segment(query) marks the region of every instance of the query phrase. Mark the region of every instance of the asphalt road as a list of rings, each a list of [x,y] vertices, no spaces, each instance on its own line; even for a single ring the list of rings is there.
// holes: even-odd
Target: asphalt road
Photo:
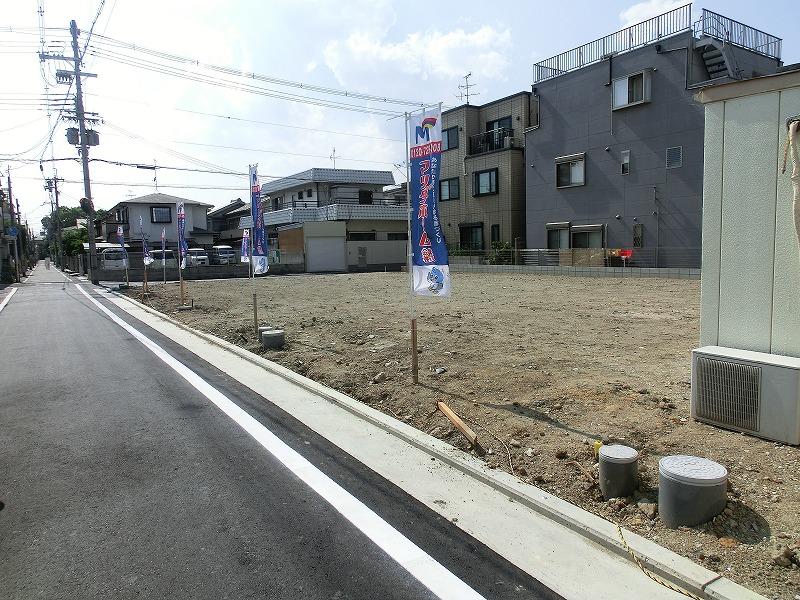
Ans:
[[[347,599],[432,598],[436,596],[195,388],[63,278],[41,264],[0,313],[0,502],[0,598],[294,598]],[[201,377],[484,598],[559,598],[556,594],[261,397],[155,331],[126,317],[84,283],[83,287],[108,308]]]

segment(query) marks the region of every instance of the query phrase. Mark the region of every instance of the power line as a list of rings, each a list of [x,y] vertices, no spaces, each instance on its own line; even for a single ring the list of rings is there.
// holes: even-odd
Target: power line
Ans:
[[[424,107],[427,103],[416,100],[400,99],[327,87],[283,79],[275,77],[202,62],[198,60],[143,47],[138,45],[104,36],[96,36],[101,44],[112,47],[122,48],[149,55],[165,60],[186,65],[190,65],[225,74],[287,87],[292,87],[318,93],[392,104]]]
[[[90,54],[99,58],[160,74],[167,75],[180,79],[253,94],[283,100],[323,107],[384,116],[396,116],[403,113],[386,109],[372,108],[368,106],[330,100],[279,91],[254,85],[240,83],[149,61],[102,50],[92,49]]]
[[[215,144],[180,140],[161,140],[170,143],[190,145],[202,147],[215,148],[230,150],[257,152],[289,156],[326,159],[330,158],[329,156],[304,153],[291,152],[248,147]],[[381,161],[343,157],[337,155],[336,158],[342,160],[375,164],[393,165],[395,163],[388,161]]]
[[[244,123],[278,127],[329,134],[403,143],[403,139],[369,135],[365,134],[324,129],[279,123],[222,114],[206,112],[178,107],[165,107],[142,101],[133,100],[128,98],[117,97],[100,94],[88,93],[84,95],[158,108],[162,110],[168,110]]]

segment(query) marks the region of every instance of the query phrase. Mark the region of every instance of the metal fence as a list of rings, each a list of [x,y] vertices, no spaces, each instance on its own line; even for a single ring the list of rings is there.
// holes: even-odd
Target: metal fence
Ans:
[[[566,73],[600,61],[610,54],[617,54],[629,51],[691,28],[691,3],[626,28],[544,60],[533,64],[533,84],[559,76]]]
[[[451,249],[450,263],[454,265],[493,265],[549,267],[600,268],[695,269],[701,268],[701,247],[661,247],[657,248],[581,248],[559,249],[513,249],[507,248],[488,250],[472,250],[456,248]]]
[[[697,36],[706,35],[752,51],[780,61],[782,49],[782,39],[709,10],[703,8],[700,20],[694,24],[694,34]]]

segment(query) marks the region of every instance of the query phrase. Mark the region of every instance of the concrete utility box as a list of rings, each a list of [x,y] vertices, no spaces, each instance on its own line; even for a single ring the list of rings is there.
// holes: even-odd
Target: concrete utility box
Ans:
[[[787,132],[786,118],[800,113],[800,69],[775,75],[721,85],[701,91],[697,99],[705,105],[705,148],[703,190],[703,235],[701,301],[701,346],[720,346],[796,357],[800,357],[800,251],[793,221],[793,192],[790,178],[791,161],[785,174],[780,173]]]
[[[701,91],[697,98],[705,105],[705,137],[701,303],[701,347],[693,352],[691,416],[705,422],[792,444],[800,443],[800,338],[800,248],[795,226],[790,162],[785,173],[781,173],[787,130],[787,119],[800,113],[800,69],[765,77],[721,85]]]

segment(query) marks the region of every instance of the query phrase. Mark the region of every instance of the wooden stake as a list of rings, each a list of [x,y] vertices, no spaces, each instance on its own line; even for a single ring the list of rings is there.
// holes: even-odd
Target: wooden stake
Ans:
[[[412,318],[411,323],[411,333],[412,355],[412,369],[413,383],[418,385],[418,361],[417,338],[417,322],[415,318]]]
[[[478,438],[476,434],[443,402],[437,402],[437,407],[452,423],[465,437],[477,451],[482,452],[483,449],[478,442]]]

